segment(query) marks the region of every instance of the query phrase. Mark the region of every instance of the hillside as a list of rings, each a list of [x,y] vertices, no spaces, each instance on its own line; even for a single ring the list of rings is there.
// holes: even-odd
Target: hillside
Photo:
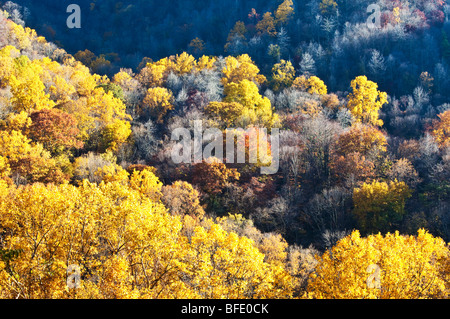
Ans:
[[[206,0],[159,3],[152,1],[102,1],[82,2],[82,29],[67,29],[65,5],[50,1],[22,1],[1,3],[0,26],[0,298],[145,298],[229,298],[448,298],[450,269],[450,106],[447,4],[443,1],[379,2],[381,18],[377,30],[367,26],[367,2],[336,1],[271,1],[219,2]],[[381,271],[372,285],[366,279],[373,266]],[[188,20],[190,24],[182,33],[180,29]],[[379,281],[384,289],[374,289]]]

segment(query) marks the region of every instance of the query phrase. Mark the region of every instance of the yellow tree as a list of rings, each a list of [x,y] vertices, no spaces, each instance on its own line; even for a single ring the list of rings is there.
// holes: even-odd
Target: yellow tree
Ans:
[[[60,185],[45,185],[37,183],[16,188],[0,182],[0,229],[2,233],[2,241],[0,267],[0,295],[4,298],[177,298],[286,298],[291,296],[293,279],[279,262],[265,262],[264,257],[252,240],[227,232],[211,221],[207,221],[207,227],[198,227],[186,238],[182,233],[183,225],[179,217],[170,215],[157,199],[147,196],[150,187],[154,193],[159,187],[154,178],[137,175],[134,182],[132,176],[129,184],[121,180],[107,178],[98,184],[84,181],[77,187],[68,184]],[[73,278],[71,272],[76,268],[79,278]],[[277,260],[278,252],[271,259]]]
[[[287,23],[292,17],[294,14],[294,5],[292,0],[284,0],[279,6],[274,13],[277,25],[283,25]]]
[[[99,150],[104,151],[111,151],[115,152],[119,150],[120,146],[126,143],[128,139],[132,132],[131,130],[131,126],[130,122],[121,120],[119,119],[115,119],[104,127],[101,132],[101,141],[99,144]]]
[[[339,241],[332,249],[317,257],[318,262],[308,287],[308,294],[309,298],[332,299],[361,299],[365,298],[398,299],[447,298],[449,291],[445,288],[449,280],[449,273],[443,269],[448,260],[450,252],[444,241],[440,238],[435,238],[423,229],[418,231],[417,236],[402,236],[397,232],[393,233],[372,235],[362,239],[359,232],[355,231],[350,235]]]
[[[218,60],[214,57],[211,57],[203,55],[197,60],[197,64],[196,67],[197,71],[201,71],[202,70],[207,69],[211,70],[215,68],[215,62]]]
[[[233,28],[229,33],[227,40],[227,42],[224,47],[226,52],[229,51],[230,46],[237,40],[239,40],[244,43],[248,40],[247,39],[245,35],[248,32],[245,25],[243,21],[237,21]]]
[[[277,91],[291,86],[294,80],[295,74],[295,69],[290,61],[281,60],[280,63],[275,64],[272,70],[272,85],[274,90]]]
[[[143,101],[143,105],[141,115],[144,115],[146,111],[150,116],[158,122],[162,123],[164,119],[166,114],[173,109],[173,96],[171,92],[167,89],[162,87],[157,87],[155,88],[151,88],[147,90],[147,93]]]
[[[374,181],[370,183],[365,183],[359,188],[354,188],[353,195],[354,208],[353,213],[357,220],[359,226],[361,230],[367,232],[388,231],[397,223],[402,220],[405,213],[405,207],[406,201],[412,194],[410,189],[404,182],[392,181],[390,183]]]
[[[322,0],[320,4],[319,3],[319,8],[321,12],[323,15],[335,13],[338,6],[338,4],[333,0]]]
[[[293,81],[292,86],[293,87],[300,90],[305,91],[311,94],[326,95],[327,93],[327,87],[323,81],[319,78],[315,76],[306,77],[305,75],[298,77]]]
[[[200,203],[200,193],[190,184],[186,182],[182,181],[175,181],[172,185],[164,186],[162,188],[162,200],[165,205],[169,211],[173,215],[188,215],[196,220],[202,219],[205,214],[204,210]]]
[[[270,36],[274,36],[277,34],[275,26],[275,20],[271,12],[267,12],[263,15],[263,19],[257,23],[256,28],[256,29],[260,35],[262,35],[266,34]]]
[[[7,79],[13,74],[15,69],[14,64],[14,58],[19,56],[20,52],[14,47],[10,45],[8,45],[0,50],[0,88],[4,88],[7,84]]]
[[[0,285],[2,293],[10,298],[131,298],[139,295],[154,298],[161,295],[183,297],[177,288],[183,286],[177,275],[180,270],[180,264],[175,260],[181,260],[185,250],[180,246],[179,235],[181,224],[179,220],[167,214],[163,206],[141,196],[135,191],[120,182],[104,182],[99,185],[84,182],[78,187],[63,185],[59,186],[36,184],[20,188],[1,204],[0,228],[9,234],[3,238],[2,249],[11,252],[18,251],[0,270]],[[66,285],[69,265],[78,265],[80,272],[80,280],[78,290]]]
[[[245,237],[240,237],[236,234],[224,231],[222,227],[213,223],[208,230],[201,227],[197,227],[191,239],[191,251],[186,262],[189,267],[186,273],[190,274],[189,279],[190,284],[197,297],[209,299],[219,299],[224,298],[228,299],[263,298],[289,298],[292,294],[292,278],[282,267],[265,263],[264,256],[255,246],[253,241]]]
[[[244,54],[237,57],[229,56],[225,58],[225,66],[222,71],[223,75],[222,82],[225,87],[225,90],[227,90],[227,86],[233,83],[238,83],[244,80],[254,81],[258,84],[263,84],[266,80],[265,76],[260,74],[260,70],[252,60],[250,56],[246,54]]]
[[[149,63],[145,66],[137,76],[138,81],[148,88],[155,87],[162,87],[168,75],[173,68],[174,62],[168,58],[164,58],[156,62]]]
[[[449,110],[439,115],[438,114],[439,120],[434,121],[431,131],[431,133],[442,148],[450,147],[450,110]]]
[[[49,94],[46,94],[44,85],[40,77],[43,72],[43,70],[39,63],[34,61],[30,61],[26,56],[22,56],[15,59],[15,68],[13,74],[11,74],[7,80],[7,82],[10,86],[12,95],[11,100],[13,107],[16,111],[24,111],[28,112],[41,110],[45,108],[51,108],[56,104],[49,98]]]
[[[226,102],[210,102],[205,108],[205,113],[209,116],[219,121],[222,128],[226,128],[233,127],[244,114],[245,110],[243,105],[239,103],[235,102],[228,103]]]
[[[188,73],[189,73],[193,70],[196,65],[196,61],[194,57],[191,55],[185,52],[181,54],[176,56],[174,60],[172,69],[176,74],[181,75]]]
[[[227,86],[227,95],[223,101],[229,103],[235,102],[243,105],[244,111],[240,119],[246,127],[253,124],[257,125],[261,125],[266,128],[271,128],[277,125],[279,120],[278,115],[274,113],[269,98],[260,96],[259,90],[255,83],[246,79],[236,83],[232,83]]]
[[[157,176],[149,169],[145,169],[137,172],[135,169],[131,175],[129,184],[131,189],[136,190],[140,194],[145,197],[150,199],[153,201],[159,201],[162,195],[161,190],[163,185]]]
[[[348,95],[348,102],[347,107],[358,122],[369,124],[376,126],[383,126],[383,121],[379,117],[379,111],[387,101],[387,93],[378,91],[378,84],[368,80],[366,76],[359,76],[351,82],[351,86],[354,91]]]
[[[11,130],[13,131],[0,131],[0,155],[6,160],[5,167],[18,178],[20,182],[52,182],[59,183],[63,182],[68,178],[62,172],[55,159],[51,158],[50,153],[43,148],[42,144],[32,144],[30,140],[19,131]]]

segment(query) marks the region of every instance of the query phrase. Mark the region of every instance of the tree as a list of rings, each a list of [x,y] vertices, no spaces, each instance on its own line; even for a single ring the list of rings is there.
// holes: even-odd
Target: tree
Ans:
[[[415,189],[417,185],[421,182],[421,180],[418,173],[415,169],[411,161],[405,158],[402,158],[394,162],[387,175],[390,180],[397,180],[401,182],[405,182],[411,189]]]
[[[233,83],[237,84],[244,80],[254,81],[255,83],[260,84],[264,83],[266,79],[261,73],[260,75],[260,70],[252,60],[250,56],[246,54],[244,54],[237,57],[229,56],[225,58],[225,66],[222,71],[223,73],[222,83],[227,91],[227,86]]]
[[[161,190],[163,185],[155,174],[151,169],[147,168],[146,169],[139,171],[134,170],[130,177],[130,183],[129,181],[130,188],[135,190],[140,193],[143,197],[148,198],[157,203],[161,198],[162,195]]]
[[[294,5],[292,0],[284,0],[278,7],[276,10],[274,14],[275,16],[275,20],[277,25],[284,25],[291,19],[294,14]]]
[[[200,203],[200,193],[190,184],[186,182],[182,181],[175,181],[172,185],[164,186],[162,188],[162,200],[164,204],[172,215],[181,216],[188,215],[193,218],[197,220],[201,220],[204,216],[205,212],[203,208]]]
[[[319,3],[319,8],[322,14],[323,15],[327,15],[335,13],[337,9],[338,5],[334,0],[322,0],[320,4]]]
[[[278,125],[278,116],[273,111],[270,100],[266,97],[262,97],[259,92],[258,88],[254,82],[245,79],[237,83],[233,83],[229,84],[226,89],[226,96],[223,102],[231,103],[235,102],[241,104],[244,108],[245,111],[242,117],[241,117],[246,126],[253,124],[259,124],[266,128],[271,128]]]
[[[221,193],[224,189],[227,183],[239,180],[241,174],[235,169],[227,168],[225,164],[220,161],[216,158],[213,158],[194,165],[193,170],[193,176],[192,183],[199,186],[202,191],[208,194],[212,195]]]
[[[433,126],[431,130],[431,133],[442,148],[450,147],[450,110],[448,110],[443,113],[439,115],[438,114],[439,120],[434,120]]]
[[[448,291],[447,285],[449,274],[444,267],[448,263],[449,249],[441,238],[434,237],[421,228],[416,236],[402,236],[398,232],[394,233],[371,235],[363,239],[359,232],[355,231],[350,235],[341,240],[329,251],[317,258],[318,262],[308,287],[308,297],[313,298],[361,299],[366,298],[397,299],[446,298]],[[373,269],[380,270],[375,273],[367,271]],[[379,284],[378,288],[374,282]]]
[[[215,69],[215,64],[217,60],[215,57],[213,57],[202,55],[197,61],[197,65],[196,67],[197,71],[207,70],[211,70]]]
[[[299,65],[300,69],[299,70],[301,74],[306,76],[313,75],[316,71],[315,61],[313,57],[310,53],[306,52],[302,55],[302,57]]]
[[[137,77],[140,83],[142,83],[145,87],[149,88],[156,87],[161,87],[164,83],[168,75],[173,67],[173,61],[168,58],[164,58],[156,62],[151,62],[146,65],[140,72]]]
[[[239,119],[244,115],[245,111],[244,107],[242,104],[235,102],[228,103],[224,102],[211,102],[205,109],[205,113],[211,117],[217,119],[219,122],[224,124],[220,125],[224,128],[234,127],[234,125],[238,123]]]
[[[379,111],[387,101],[387,93],[378,91],[378,84],[368,80],[366,76],[359,76],[351,82],[351,86],[354,92],[348,95],[348,102],[347,107],[358,122],[369,124],[376,126],[383,126],[383,121],[379,117]]]
[[[275,91],[278,91],[284,88],[290,87],[294,81],[295,73],[295,69],[290,61],[281,60],[280,63],[275,64],[272,70],[272,86]]]
[[[0,50],[0,88],[5,88],[8,83],[7,79],[13,74],[15,69],[14,64],[14,57],[20,55],[19,51],[14,47],[9,45],[7,46],[6,46]]]
[[[58,109],[44,109],[44,110],[33,112],[30,116],[32,123],[29,128],[29,132],[28,136],[35,142],[41,143],[45,148],[53,154],[57,154],[62,152],[65,150],[73,148],[79,149],[83,147],[83,142],[78,139],[79,131],[76,119],[71,115]]]
[[[129,182],[113,179],[94,184],[84,181],[77,187],[69,184],[59,185],[44,185],[38,183],[11,189],[0,181],[0,229],[3,235],[0,253],[0,295],[4,298],[53,298],[57,299],[68,298],[94,299],[117,298],[287,298],[292,297],[293,279],[280,263],[266,261],[253,240],[225,230],[210,219],[205,221],[205,228],[198,225],[190,232],[182,231],[189,226],[189,219],[171,215],[157,198],[147,197],[148,191],[157,192],[160,184],[142,182],[148,178],[139,174]],[[66,284],[70,279],[71,265],[79,270],[78,288],[74,289]],[[144,169],[145,176],[150,177]]]
[[[327,87],[323,81],[319,78],[315,76],[311,76],[307,77],[303,75],[302,76],[295,78],[295,79],[292,84],[292,87],[300,90],[305,91],[311,94],[326,95],[327,93]]]
[[[181,75],[186,74],[191,72],[195,67],[196,65],[196,61],[194,57],[185,52],[181,54],[176,56],[173,62],[172,67],[172,71],[176,73],[174,74]]]
[[[403,182],[394,181],[384,182],[374,181],[370,183],[365,183],[359,188],[355,188],[353,194],[354,208],[353,213],[357,220],[359,226],[362,231],[370,233],[381,231],[386,232],[391,230],[397,222],[401,221],[405,212],[405,208],[406,200],[411,196],[411,192],[408,186]]]
[[[274,18],[271,12],[266,12],[263,16],[262,20],[259,21],[256,26],[256,30],[258,31],[259,35],[266,35],[266,34],[272,37],[277,35],[275,34],[277,34],[275,26],[276,23]]]
[[[227,40],[227,42],[225,45],[225,52],[228,52],[239,43],[241,46],[246,45],[247,41],[246,34],[248,31],[243,21],[237,21],[233,28],[229,33]]]
[[[120,166],[114,163],[111,163],[111,164],[100,167],[97,170],[94,174],[98,178],[100,182],[110,183],[113,182],[119,182],[124,184],[128,184],[129,173],[124,169]]]
[[[117,119],[111,123],[107,124],[102,130],[100,134],[101,136],[97,149],[98,151],[103,152],[110,151],[117,152],[121,146],[125,144],[132,132],[130,122]]]
[[[336,232],[345,230],[349,225],[351,220],[349,212],[349,208],[351,205],[351,193],[346,189],[339,187],[332,187],[334,188],[324,190],[320,193],[313,196],[306,206],[305,209],[306,220],[319,234],[323,234],[327,230],[333,233]]]
[[[357,152],[365,156],[370,156],[375,159],[380,153],[386,152],[388,143],[386,135],[376,127],[371,126],[358,123],[354,123],[347,131],[340,135],[334,148],[335,152],[340,155],[344,155]]]
[[[15,70],[12,75],[9,76],[7,82],[11,88],[12,97],[11,100],[13,107],[16,111],[24,111],[28,112],[37,111],[47,108],[51,108],[55,105],[53,101],[50,100],[49,95],[45,91],[45,86],[41,80],[40,77],[43,72],[42,67],[35,61],[30,61],[26,56],[22,56],[15,59]]]
[[[68,180],[68,176],[63,173],[56,160],[51,157],[50,153],[43,148],[42,144],[32,144],[30,140],[19,131],[11,130],[13,131],[0,131],[0,154],[6,161],[5,165],[17,184],[25,184],[29,182],[54,183],[61,183]]]
[[[371,57],[369,61],[368,65],[372,74],[377,75],[379,75],[386,71],[386,66],[384,57],[383,57],[379,51],[374,49],[371,53]]]
[[[227,234],[218,224],[213,224],[208,230],[198,227],[191,239],[192,252],[187,262],[192,278],[192,287],[200,298],[260,298],[289,297],[292,293],[292,280],[287,272],[281,266],[273,265],[264,262],[264,256],[255,246],[254,242],[248,238],[239,236],[232,232]]]
[[[157,87],[148,89],[145,97],[143,101],[143,106],[141,111],[141,115],[145,115],[147,113],[151,118],[159,123],[162,123],[167,113],[173,109],[173,96],[171,92],[167,89],[162,87]]]
[[[346,186],[352,187],[362,182],[366,182],[372,179],[376,176],[374,163],[366,158],[365,156],[358,152],[354,152],[343,155],[338,155],[334,154],[331,160],[330,167],[332,174],[334,178],[337,182]]]
[[[202,53],[205,49],[205,42],[199,38],[197,37],[190,42],[189,46],[195,55],[197,56]]]

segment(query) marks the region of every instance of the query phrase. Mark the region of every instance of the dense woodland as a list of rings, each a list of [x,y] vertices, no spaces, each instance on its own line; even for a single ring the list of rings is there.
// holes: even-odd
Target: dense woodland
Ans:
[[[448,298],[450,287],[450,122],[450,26],[446,1],[377,1],[381,9],[381,27],[369,29],[367,8],[373,1],[320,0],[304,1],[122,1],[79,1],[82,11],[82,29],[69,29],[66,25],[66,2],[32,1],[0,2],[0,220],[0,298]],[[280,169],[275,175],[260,175],[260,164],[229,164],[221,158],[194,164],[175,164],[171,158],[173,129],[192,129],[195,120],[201,120],[204,128],[280,128]],[[79,265],[83,284],[74,290],[67,285],[68,266]],[[373,287],[366,281],[371,264],[380,267],[381,288]]]

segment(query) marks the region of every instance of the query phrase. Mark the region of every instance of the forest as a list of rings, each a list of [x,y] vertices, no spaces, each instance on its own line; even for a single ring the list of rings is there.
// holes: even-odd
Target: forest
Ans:
[[[450,295],[450,7],[446,0],[351,0],[146,1],[78,0],[81,11],[81,28],[69,28],[66,23],[68,1],[0,1],[0,299],[402,299],[448,299]],[[173,132],[182,129],[195,135],[194,123],[200,123],[204,139],[199,147],[208,147],[208,132],[215,131],[223,141],[229,129],[243,128],[247,159],[253,151],[250,141],[256,140],[258,148],[267,136],[279,132],[279,143],[269,142],[267,156],[280,165],[276,174],[260,174],[265,162],[259,150],[257,161],[232,163],[223,154],[199,161],[173,162]],[[378,25],[369,24],[370,8],[379,9]],[[251,134],[253,128],[264,128],[268,135]]]

